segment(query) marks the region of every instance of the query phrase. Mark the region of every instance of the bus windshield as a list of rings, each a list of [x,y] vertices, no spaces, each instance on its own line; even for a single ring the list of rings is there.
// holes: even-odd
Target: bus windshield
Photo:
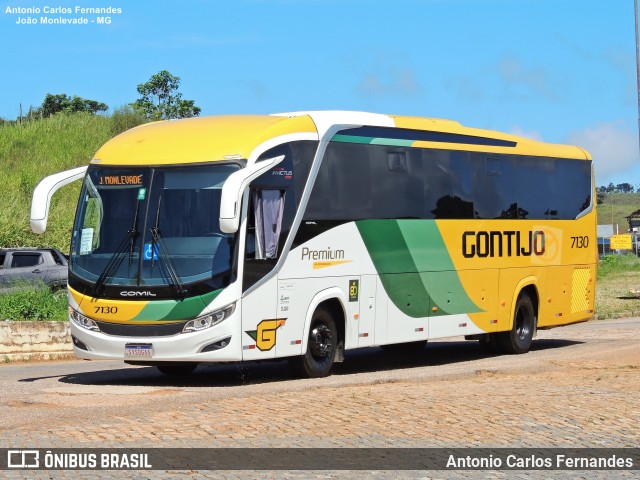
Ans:
[[[215,165],[153,168],[135,167],[120,168],[93,166],[88,169],[82,189],[72,236],[70,272],[82,282],[93,286],[97,294],[103,287],[143,287],[171,287],[184,294],[184,285],[196,282],[207,282],[213,288],[221,288],[229,284],[232,269],[235,236],[221,233],[219,226],[220,200],[222,185],[231,173],[242,167],[238,164],[222,163]]]

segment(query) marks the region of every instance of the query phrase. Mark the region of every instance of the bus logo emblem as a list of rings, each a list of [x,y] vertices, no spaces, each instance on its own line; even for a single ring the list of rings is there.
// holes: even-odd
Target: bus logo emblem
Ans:
[[[257,330],[247,331],[246,332],[256,343],[257,348],[261,351],[269,351],[276,345],[276,332],[278,328],[286,323],[286,319],[270,319],[261,321],[257,326]]]

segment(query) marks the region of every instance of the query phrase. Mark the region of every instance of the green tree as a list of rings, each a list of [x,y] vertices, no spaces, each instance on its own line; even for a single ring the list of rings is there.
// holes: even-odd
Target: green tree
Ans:
[[[177,91],[180,84],[180,78],[171,74],[167,70],[163,70],[149,78],[148,82],[138,85],[137,90],[141,97],[135,103],[131,104],[135,109],[141,111],[148,120],[175,119],[197,116],[201,113],[201,109],[195,105],[193,100],[186,100],[182,99],[182,94]]]
[[[631,184],[627,183],[623,183],[616,185],[616,189],[618,192],[625,193],[633,193],[634,189],[634,188]]]
[[[102,111],[106,111],[109,107],[104,103],[93,100],[86,99],[76,96],[70,97],[65,94],[47,94],[41,106],[36,110],[36,114],[48,117],[60,112],[70,113],[81,112],[87,112],[93,114]]]

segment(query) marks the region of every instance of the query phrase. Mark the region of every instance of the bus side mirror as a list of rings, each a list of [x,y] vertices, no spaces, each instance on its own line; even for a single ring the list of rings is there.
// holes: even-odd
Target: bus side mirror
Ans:
[[[41,234],[45,232],[47,224],[50,204],[53,194],[60,188],[72,182],[83,178],[87,169],[87,165],[73,169],[57,173],[44,178],[36,187],[33,192],[30,219],[30,223],[32,231],[37,234]]]
[[[232,173],[227,179],[222,187],[220,213],[220,230],[224,233],[234,233],[238,231],[240,220],[240,207],[243,194],[250,182],[278,164],[284,159],[284,155],[268,159],[262,160],[248,167]]]

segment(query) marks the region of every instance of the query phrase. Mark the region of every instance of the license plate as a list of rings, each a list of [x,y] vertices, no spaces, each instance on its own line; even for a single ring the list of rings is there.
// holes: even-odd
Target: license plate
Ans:
[[[153,357],[153,344],[139,344],[129,343],[125,345],[125,356],[130,357]]]

